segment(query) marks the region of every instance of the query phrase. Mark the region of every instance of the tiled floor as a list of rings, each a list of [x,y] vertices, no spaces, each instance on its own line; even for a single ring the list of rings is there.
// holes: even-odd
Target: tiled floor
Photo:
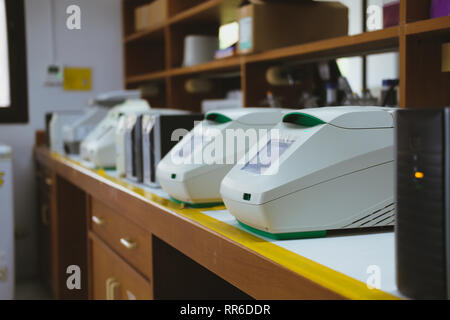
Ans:
[[[49,291],[40,281],[36,280],[32,280],[30,281],[21,281],[16,284],[15,293],[15,300],[51,300],[51,295]]]

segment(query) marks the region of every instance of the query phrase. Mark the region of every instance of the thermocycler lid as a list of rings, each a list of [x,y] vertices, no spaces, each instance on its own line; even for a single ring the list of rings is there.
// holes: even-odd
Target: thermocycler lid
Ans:
[[[300,110],[286,114],[283,119],[284,122],[288,122],[297,123],[301,125],[309,126],[327,123],[339,127],[349,129],[360,129],[383,128],[392,128],[394,124],[393,114],[384,108],[380,107],[355,107],[329,107]]]
[[[206,114],[205,119],[221,123],[225,123],[233,121],[237,121],[244,124],[251,125],[256,125],[271,124],[276,125],[281,121],[284,109],[270,108],[237,108],[233,109],[227,109],[221,110],[211,111]]]
[[[190,112],[184,110],[174,109],[155,108],[152,108],[147,111],[143,114],[156,115],[174,115],[189,114]]]
[[[12,154],[12,150],[10,146],[0,144],[0,159],[3,158],[3,159],[7,158],[11,158]]]

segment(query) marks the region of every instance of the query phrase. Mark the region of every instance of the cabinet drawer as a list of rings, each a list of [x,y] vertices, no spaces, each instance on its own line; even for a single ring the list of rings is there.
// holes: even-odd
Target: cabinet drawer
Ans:
[[[92,271],[92,299],[97,300],[149,300],[153,298],[152,289],[151,284],[117,255],[101,240],[94,236],[91,237]]]
[[[151,237],[150,233],[140,227],[117,213],[110,207],[98,200],[92,199],[91,212],[91,230],[101,238],[117,252],[130,264],[138,270],[151,281],[151,267],[152,263],[151,256]]]

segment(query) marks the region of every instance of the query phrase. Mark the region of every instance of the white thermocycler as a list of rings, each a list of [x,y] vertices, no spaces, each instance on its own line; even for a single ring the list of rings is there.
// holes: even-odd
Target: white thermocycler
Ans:
[[[146,100],[128,100],[122,104],[118,105],[110,110],[107,115],[85,139],[81,144],[81,154],[82,158],[93,163],[95,166],[103,168],[113,168],[116,164],[116,128],[118,124],[120,116],[125,115],[138,114],[150,110],[150,107]]]
[[[157,177],[163,190],[169,194],[173,200],[193,206],[206,207],[223,203],[220,194],[220,183],[229,170],[243,157],[252,145],[257,142],[259,135],[278,124],[282,119],[284,109],[258,108],[241,108],[207,112],[205,119],[180,141],[159,163],[157,169]],[[245,135],[253,133],[257,133],[256,139],[250,139],[246,140]],[[227,137],[227,133],[239,136],[236,140],[234,136]],[[239,140],[247,143],[238,144]]]
[[[84,114],[75,120],[63,126],[62,133],[64,145],[64,150],[66,154],[80,154],[80,144],[88,135],[108,113],[108,108],[95,106],[86,110]]]
[[[275,129],[279,129],[279,137],[267,139],[268,143],[260,148],[256,146],[250,151],[252,159],[248,163],[235,166],[222,181],[221,194],[227,208],[244,227],[259,234],[276,239],[283,239],[325,236],[327,230],[362,228],[393,225],[394,221],[394,113],[393,109],[374,107],[328,107],[315,109],[306,109],[288,113]],[[270,153],[270,157],[263,158],[267,153],[268,148]]]

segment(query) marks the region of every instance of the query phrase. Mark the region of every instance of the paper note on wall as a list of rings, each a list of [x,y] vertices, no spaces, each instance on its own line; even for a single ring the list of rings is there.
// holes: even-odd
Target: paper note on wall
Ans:
[[[64,67],[64,90],[69,91],[88,91],[92,90],[92,68],[82,68]]]

